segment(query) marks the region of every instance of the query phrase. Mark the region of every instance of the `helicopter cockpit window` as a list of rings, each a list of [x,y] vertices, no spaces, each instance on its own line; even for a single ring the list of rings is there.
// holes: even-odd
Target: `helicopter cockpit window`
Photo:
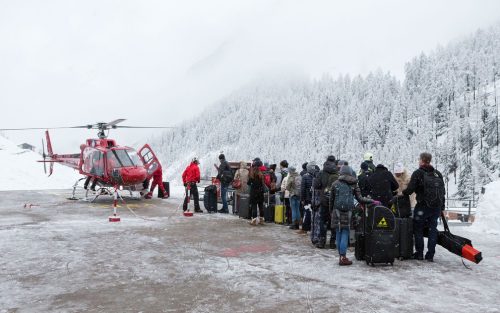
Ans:
[[[142,160],[140,158],[135,150],[126,150],[128,154],[134,165],[138,166],[142,166],[143,164]]]
[[[134,151],[126,150],[111,150],[108,154],[108,159],[110,162],[111,167],[129,167],[141,165],[140,161],[138,159],[137,155],[134,156],[130,153]]]
[[[88,173],[98,176],[102,176],[104,173],[104,156],[103,152],[95,150],[91,152],[90,157],[89,167],[87,170]]]

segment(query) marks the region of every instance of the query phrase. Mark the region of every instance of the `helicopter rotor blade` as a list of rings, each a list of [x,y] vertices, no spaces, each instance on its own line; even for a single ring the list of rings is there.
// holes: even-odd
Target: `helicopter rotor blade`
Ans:
[[[129,128],[146,129],[173,129],[177,127],[167,126],[133,126],[116,126],[116,128]]]
[[[111,122],[107,123],[106,122],[103,126],[107,128],[115,128],[118,126],[116,126],[117,124],[122,122],[126,120],[127,119],[118,119]]]
[[[12,131],[29,130],[38,130],[57,129],[67,129],[84,128],[88,128],[88,126],[74,126],[70,127],[41,127],[23,128],[8,128],[0,129],[0,131]]]

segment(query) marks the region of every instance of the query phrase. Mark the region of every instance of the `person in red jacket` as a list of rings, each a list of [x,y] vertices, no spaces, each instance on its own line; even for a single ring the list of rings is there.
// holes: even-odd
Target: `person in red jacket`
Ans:
[[[153,192],[157,185],[162,190],[163,194],[163,198],[168,198],[168,194],[163,185],[162,172],[162,168],[160,164],[153,174],[153,179],[150,191],[146,194],[145,198],[147,199],[151,199],[152,197]]]
[[[200,213],[203,211],[200,209],[199,200],[199,196],[197,184],[200,182],[200,171],[198,166],[199,162],[195,156],[190,164],[185,170],[182,175],[183,182],[186,189],[184,202],[183,207],[183,211],[186,211],[188,209],[188,205],[190,194],[194,197],[194,202],[195,212]]]

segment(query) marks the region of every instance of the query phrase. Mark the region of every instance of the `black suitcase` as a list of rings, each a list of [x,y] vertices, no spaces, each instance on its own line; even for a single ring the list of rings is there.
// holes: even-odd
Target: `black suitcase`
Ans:
[[[401,196],[395,196],[391,202],[392,204],[391,208],[395,216],[399,218],[406,218],[411,217],[411,204],[409,196],[403,195],[399,195]]]
[[[394,235],[396,226],[395,225],[395,217],[391,210],[382,206],[378,206],[374,207],[369,207],[367,210],[365,224],[365,260],[367,264],[375,265],[377,263],[384,263],[393,265],[394,261],[395,240]]]
[[[396,218],[396,225],[395,238],[396,242],[395,247],[395,258],[402,260],[407,259],[411,259],[413,254],[413,248],[414,244],[413,235],[413,222],[412,218]]]
[[[265,205],[264,210],[264,218],[265,222],[270,223],[274,223],[275,207],[274,195],[267,193],[267,202],[263,205]]]
[[[365,235],[362,233],[356,233],[355,236],[355,256],[356,260],[360,261],[365,259]]]
[[[166,196],[167,198],[170,197],[170,193],[169,182],[163,182],[163,186],[164,186],[166,192],[167,192]],[[163,198],[164,196],[163,192],[160,187],[159,189],[158,187],[158,198]]]
[[[250,198],[248,194],[239,194],[237,198],[237,206],[238,216],[241,218],[250,219],[251,217],[250,207],[249,202]]]
[[[214,185],[210,185],[206,187],[205,186],[204,192],[203,203],[204,201],[204,206],[208,213],[213,213],[217,212],[217,187]]]

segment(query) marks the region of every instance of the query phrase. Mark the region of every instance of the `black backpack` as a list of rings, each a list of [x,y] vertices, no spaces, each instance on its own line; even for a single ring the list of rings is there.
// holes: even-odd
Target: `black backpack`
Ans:
[[[425,172],[423,180],[424,194],[424,198],[426,205],[430,208],[437,208],[441,209],[444,203],[445,194],[446,194],[444,182],[442,178],[436,170],[431,172]]]

